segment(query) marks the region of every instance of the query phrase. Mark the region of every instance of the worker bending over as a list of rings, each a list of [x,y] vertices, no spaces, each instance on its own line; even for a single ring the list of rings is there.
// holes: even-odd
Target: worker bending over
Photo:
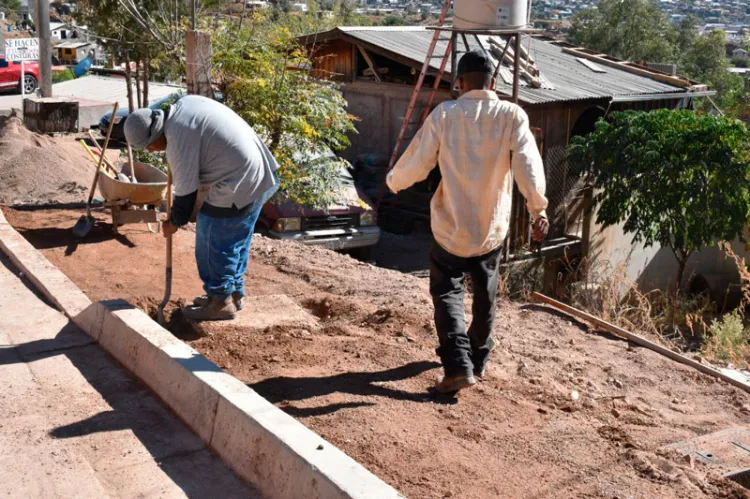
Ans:
[[[500,250],[509,227],[513,176],[527,201],[527,206],[534,221],[531,237],[538,242],[545,238],[549,227],[546,217],[545,179],[542,161],[525,112],[517,105],[500,100],[494,90],[492,59],[483,51],[471,51],[462,56],[457,69],[460,96],[457,100],[445,102],[435,108],[386,179],[389,187],[394,194],[425,179],[438,163],[442,178],[431,204],[431,224],[434,240],[430,256],[430,291],[433,299],[439,344],[438,351],[445,373],[436,383],[436,390],[445,394],[476,384],[475,376],[482,377],[494,345],[491,335],[495,314],[498,286]],[[470,274],[473,288],[473,319],[467,333],[464,310],[464,273]]]
[[[210,186],[209,191],[197,217],[195,254],[199,273],[206,295],[195,299],[193,305],[185,310],[185,316],[196,321],[233,319],[242,306],[244,294],[244,275],[247,268],[252,235],[262,207],[279,188],[278,164],[266,146],[246,122],[226,106],[207,98],[192,95],[181,98],[166,110],[139,109],[127,117],[124,128],[128,143],[135,149],[147,149],[152,152],[165,151],[173,175],[174,197],[171,218],[162,225],[165,238],[187,223],[194,209],[200,186]]]

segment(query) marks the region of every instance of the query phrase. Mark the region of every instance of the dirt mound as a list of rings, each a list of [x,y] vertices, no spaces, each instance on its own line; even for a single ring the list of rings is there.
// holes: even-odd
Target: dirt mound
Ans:
[[[21,119],[13,116],[0,119],[0,199],[0,204],[13,205],[36,205],[73,203],[85,201],[92,181],[95,168],[81,146],[71,136],[50,137],[32,132],[25,128]]]

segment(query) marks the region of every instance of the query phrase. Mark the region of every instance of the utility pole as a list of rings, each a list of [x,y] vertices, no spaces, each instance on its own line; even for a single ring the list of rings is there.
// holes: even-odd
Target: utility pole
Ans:
[[[40,76],[39,87],[43,97],[52,97],[52,79],[51,56],[51,37],[49,21],[49,0],[37,0],[36,5],[37,19],[36,26],[39,38],[39,64]]]
[[[189,94],[196,94],[211,98],[214,97],[211,85],[211,56],[212,54],[210,36],[209,32],[197,30],[197,20],[198,0],[192,0],[191,5],[191,29],[186,32],[185,44],[186,50],[186,69],[187,89]]]

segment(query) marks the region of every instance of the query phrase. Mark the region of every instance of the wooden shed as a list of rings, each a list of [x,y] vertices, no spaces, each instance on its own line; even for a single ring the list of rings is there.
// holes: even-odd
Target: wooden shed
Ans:
[[[589,133],[598,119],[613,110],[671,108],[691,108],[694,98],[710,94],[705,86],[676,75],[672,75],[539,36],[525,36],[521,42],[526,54],[525,64],[532,65],[538,73],[536,81],[522,77],[519,92],[519,102],[528,114],[544,159],[553,238],[581,240],[584,231],[581,186],[569,175],[566,154],[571,137]],[[407,106],[427,53],[434,32],[424,27],[342,27],[301,37],[297,40],[307,49],[313,61],[312,73],[317,77],[339,81],[351,113],[359,118],[357,135],[352,136],[352,145],[343,155],[352,162],[363,154],[389,156],[393,151]],[[461,51],[504,45],[505,40],[498,37],[466,36],[459,45]],[[501,98],[509,99],[512,94],[512,68],[501,66],[495,89]],[[425,89],[434,83],[447,42],[446,38],[439,41],[426,78]],[[435,105],[450,98],[450,59],[443,74]],[[428,201],[437,184],[434,180],[421,187],[423,201]],[[409,209],[428,215],[429,207],[425,202],[421,210],[411,204]],[[424,92],[418,106],[424,106],[428,92]]]

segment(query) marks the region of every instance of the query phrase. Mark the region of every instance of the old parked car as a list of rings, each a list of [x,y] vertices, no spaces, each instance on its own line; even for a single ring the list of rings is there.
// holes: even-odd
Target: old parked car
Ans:
[[[125,142],[124,129],[124,122],[130,113],[127,108],[120,108],[116,114],[111,136],[112,139]],[[187,95],[182,91],[178,91],[152,102],[148,107],[155,110],[164,109],[178,101],[182,96]],[[99,125],[99,129],[105,131],[108,129],[110,121],[112,117],[112,112],[108,112],[101,117]],[[215,91],[214,98],[219,102],[223,102],[223,96],[220,91]]]
[[[325,209],[317,209],[295,203],[285,198],[283,191],[279,192],[263,206],[256,227],[256,231],[270,238],[295,241],[303,244],[323,246],[333,250],[351,250],[361,258],[367,258],[369,248],[377,243],[380,237],[380,230],[373,204],[356,184],[351,173],[351,165],[337,157],[329,148],[321,154],[309,155],[298,154],[296,160],[313,162],[321,168],[332,167],[332,162],[337,165],[340,184],[339,201]],[[199,190],[198,199],[190,220],[195,222],[198,211],[210,188],[203,187]]]
[[[309,245],[319,245],[335,250],[358,250],[361,256],[366,256],[367,249],[377,243],[380,237],[376,211],[373,204],[355,183],[351,171],[351,165],[337,157],[332,150],[328,149],[321,154],[304,156],[300,154],[298,161],[306,161],[313,162],[322,168],[329,167],[335,162],[338,166],[341,184],[339,202],[322,210],[300,205],[285,199],[284,195],[281,191],[264,206],[258,221],[259,230],[270,238],[295,241]]]
[[[38,88],[39,72],[38,61],[28,61],[24,62],[24,79],[21,78],[21,61],[7,61],[4,56],[0,56],[0,89],[16,89],[20,94],[21,90],[21,85],[24,85],[24,93],[31,94]]]
[[[130,113],[127,108],[122,108],[118,110],[114,119],[114,123],[111,134],[112,139],[121,141],[125,141],[124,128],[124,122]],[[172,104],[185,94],[184,93],[176,92],[153,102],[148,108],[157,110],[161,109]],[[112,118],[112,112],[109,112],[101,117],[99,125],[100,129],[104,131],[108,130],[110,121]]]

